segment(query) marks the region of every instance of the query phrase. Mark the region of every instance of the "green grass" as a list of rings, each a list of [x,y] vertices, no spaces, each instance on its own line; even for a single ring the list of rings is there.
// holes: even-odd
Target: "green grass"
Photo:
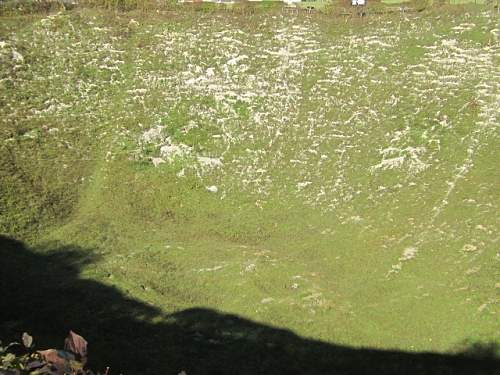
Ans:
[[[172,315],[195,306],[235,314],[269,326],[287,328],[301,336],[349,346],[410,351],[452,352],[461,350],[466,342],[498,342],[498,210],[500,177],[495,166],[498,160],[498,36],[497,18],[489,9],[480,7],[468,13],[379,16],[349,21],[318,15],[300,16],[177,13],[151,16],[80,9],[46,17],[5,16],[0,23],[0,127],[0,232],[39,248],[51,244],[76,245],[96,259],[81,266],[81,278],[113,287],[130,297]],[[158,156],[167,136],[173,144],[193,147],[189,155],[154,166],[149,159]],[[140,136],[155,126],[163,126],[161,142],[145,142]],[[222,159],[222,168],[202,168],[196,160],[200,156]],[[385,170],[383,161],[399,157],[400,162]],[[407,257],[405,251],[414,248],[416,253]],[[206,190],[217,185],[217,194]]]

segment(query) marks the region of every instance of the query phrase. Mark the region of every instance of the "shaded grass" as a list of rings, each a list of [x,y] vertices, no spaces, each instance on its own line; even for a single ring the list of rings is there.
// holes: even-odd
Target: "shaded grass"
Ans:
[[[152,304],[132,299],[127,290],[121,292],[112,286],[114,274],[108,275],[106,282],[96,282],[79,273],[81,269],[100,261],[94,249],[54,243],[41,246],[35,252],[18,241],[0,235],[0,254],[5,261],[1,264],[0,290],[9,303],[1,311],[0,335],[14,338],[26,330],[37,336],[35,343],[39,348],[60,346],[60,335],[71,329],[76,329],[89,340],[89,366],[97,370],[110,367],[113,372],[136,374],[162,373],[175,374],[183,370],[190,373],[251,374],[272,372],[278,374],[303,373],[326,374],[334,371],[340,374],[368,374],[372,373],[397,374],[403,371],[410,374],[495,374],[498,362],[492,357],[498,349],[496,345],[466,344],[466,351],[459,355],[443,355],[427,353],[411,353],[345,347],[301,337],[287,330],[261,324],[236,315],[203,308],[194,308],[166,314]],[[19,313],[27,304],[37,306],[36,311],[25,311],[20,318]],[[14,279],[24,292],[20,294],[10,286]],[[182,285],[179,289],[169,288],[169,295],[182,294]],[[45,283],[35,286],[34,281],[42,279]],[[154,293],[153,288],[144,293]],[[173,273],[175,269],[167,268]]]

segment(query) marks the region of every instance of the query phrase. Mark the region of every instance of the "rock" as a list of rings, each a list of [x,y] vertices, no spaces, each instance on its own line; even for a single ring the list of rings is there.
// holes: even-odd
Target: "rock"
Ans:
[[[23,62],[24,64],[24,58],[20,53],[15,50],[13,50],[12,53],[12,57],[14,61],[14,62],[22,64]]]
[[[442,40],[442,45],[446,47],[453,47],[457,45],[457,40],[453,39],[449,39],[445,40]]]
[[[253,264],[250,264],[245,267],[245,271],[248,272],[252,272],[256,269],[256,265],[252,263]]]
[[[202,167],[207,168],[214,168],[221,167],[224,165],[223,164],[220,158],[215,158],[198,156],[200,157],[197,158]]]
[[[39,133],[37,129],[32,129],[32,130],[25,133],[21,136],[24,139],[35,139],[39,137]]]
[[[412,246],[406,248],[405,249],[402,256],[399,260],[403,261],[410,260],[416,257],[418,250],[416,247]]]
[[[170,139],[168,139],[169,143],[166,144],[160,148],[160,155],[163,157],[168,158],[166,159],[171,160],[176,157],[182,157],[188,155],[191,151],[191,147],[188,146],[182,143],[177,145],[175,144],[170,143]]]
[[[163,126],[157,126],[150,129],[143,133],[141,140],[145,143],[151,143],[159,141],[161,141],[163,137],[162,133],[164,128]]]
[[[475,252],[477,250],[477,246],[470,244],[465,244],[462,249],[462,251],[467,253],[471,252]]]
[[[297,184],[297,187],[299,191],[303,189],[313,183],[310,181],[304,181],[306,182],[301,182]]]
[[[151,160],[154,166],[157,167],[161,164],[166,162],[165,161],[165,160],[161,158],[156,157],[152,157]]]
[[[486,303],[482,304],[482,305],[478,307],[477,311],[480,312],[484,311],[488,306],[488,303]]]
[[[209,77],[213,77],[215,74],[215,69],[213,68],[208,68],[206,71],[206,76]]]
[[[217,186],[213,185],[211,186],[206,187],[207,191],[211,192],[212,193],[217,193],[218,191],[218,190]]]
[[[131,19],[130,20],[128,24],[128,27],[133,28],[137,27],[139,26],[139,22],[135,21],[137,20]]]

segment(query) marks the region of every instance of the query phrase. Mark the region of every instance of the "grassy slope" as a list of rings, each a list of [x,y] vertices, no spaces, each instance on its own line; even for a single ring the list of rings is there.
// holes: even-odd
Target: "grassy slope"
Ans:
[[[497,341],[498,213],[498,130],[498,44],[494,40],[495,19],[489,12],[445,16],[423,15],[411,19],[381,18],[347,24],[319,18],[204,16],[185,15],[174,19],[142,19],[134,26],[126,15],[111,19],[104,15],[86,11],[23,23],[23,19],[11,19],[1,25],[2,56],[1,109],[1,231],[39,244],[55,241],[95,249],[102,260],[83,269],[83,277],[102,281],[171,313],[192,306],[216,308],[319,339],[356,346],[443,351],[455,350],[465,341]],[[154,168],[147,158],[159,154],[156,144],[140,147],[138,139],[148,129],[161,123],[173,140],[193,146],[193,154],[223,158],[224,167],[208,171],[193,166],[193,156]],[[383,160],[382,149],[404,161],[388,170],[372,168]],[[12,48],[22,54],[24,62],[12,60]],[[252,57],[233,64],[227,62],[243,54]],[[219,187],[216,195],[205,190],[211,184]],[[198,126],[186,131],[191,121]],[[176,176],[184,168],[185,177]]]

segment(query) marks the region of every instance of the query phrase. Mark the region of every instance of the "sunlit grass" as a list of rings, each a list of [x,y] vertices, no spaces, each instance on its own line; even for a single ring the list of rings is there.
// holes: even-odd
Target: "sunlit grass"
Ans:
[[[279,13],[244,16],[229,13],[203,14],[188,12],[166,19],[124,13],[116,15],[96,10],[77,10],[28,21],[17,17],[0,30],[1,232],[37,243],[55,240],[98,251],[102,260],[84,269],[82,276],[103,282],[169,312],[196,306],[215,308],[275,326],[286,327],[302,335],[350,345],[411,350],[454,351],[464,340],[489,341],[497,339],[495,274],[499,176],[494,167],[498,157],[498,24],[490,9],[482,8],[457,15],[426,13],[344,20],[317,15],[284,16]],[[144,136],[153,129],[159,129],[157,137]]]

